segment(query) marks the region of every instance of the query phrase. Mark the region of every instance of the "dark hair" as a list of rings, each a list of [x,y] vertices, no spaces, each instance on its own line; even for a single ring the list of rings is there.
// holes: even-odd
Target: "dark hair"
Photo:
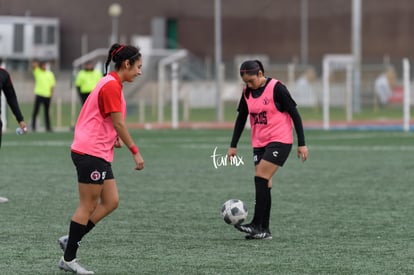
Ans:
[[[115,69],[118,70],[120,69],[122,64],[125,60],[129,60],[129,61],[131,65],[141,58],[141,56],[140,49],[134,46],[115,43],[111,47],[108,53],[108,56],[105,65],[105,76],[108,72],[108,66],[112,60],[115,64]]]
[[[241,78],[244,74],[253,75],[258,75],[259,71],[262,71],[263,75],[264,73],[264,69],[262,63],[258,60],[250,60],[243,62],[241,66],[240,67],[240,74]]]

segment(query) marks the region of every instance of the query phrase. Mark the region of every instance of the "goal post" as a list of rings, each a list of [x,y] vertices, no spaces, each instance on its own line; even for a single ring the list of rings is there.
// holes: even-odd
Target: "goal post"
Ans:
[[[403,93],[403,130],[406,132],[410,131],[410,104],[411,106],[410,99],[411,95],[410,80],[410,64],[408,59],[404,58],[402,62],[403,68],[403,88],[404,92]]]
[[[349,54],[329,54],[324,56],[323,61],[323,125],[323,129],[328,130],[330,129],[330,96],[330,76],[332,72],[339,70],[346,70],[346,95],[345,99],[347,120],[348,122],[352,121],[352,114],[353,110],[352,105],[353,100],[352,95],[352,72],[354,68],[354,57]]]

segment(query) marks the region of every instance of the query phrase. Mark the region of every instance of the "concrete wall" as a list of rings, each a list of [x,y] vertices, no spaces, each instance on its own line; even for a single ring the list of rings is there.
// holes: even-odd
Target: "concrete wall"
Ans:
[[[231,62],[235,55],[256,53],[268,55],[272,63],[283,63],[300,58],[300,0],[224,0],[222,6],[223,60]],[[82,46],[82,37],[87,38],[87,49],[91,50],[108,46],[111,29],[111,20],[108,14],[108,8],[113,0],[15,0],[11,1],[0,0],[0,10],[2,15],[24,15],[58,17],[61,23],[61,67],[69,68],[72,61],[81,55]],[[178,42],[181,47],[189,49],[193,54],[201,59],[214,58],[214,1],[200,0],[122,0],[123,11],[119,19],[121,41],[128,42],[133,35],[151,35],[151,20],[155,17],[175,18],[178,24]],[[414,27],[414,5],[412,0],[362,0],[363,30],[362,53],[364,62],[377,62],[387,55],[393,60],[399,60],[404,57],[414,58]],[[309,63],[319,63],[325,53],[349,53],[351,49],[351,1],[335,0],[309,0]]]

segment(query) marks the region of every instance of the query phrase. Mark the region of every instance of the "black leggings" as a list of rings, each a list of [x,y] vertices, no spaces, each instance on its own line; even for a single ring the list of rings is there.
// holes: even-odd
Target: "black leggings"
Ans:
[[[51,129],[49,111],[51,99],[50,97],[44,97],[36,95],[34,108],[32,116],[32,130],[35,131],[36,129],[36,119],[39,111],[40,105],[44,105],[44,113],[45,127],[47,131],[51,131]]]

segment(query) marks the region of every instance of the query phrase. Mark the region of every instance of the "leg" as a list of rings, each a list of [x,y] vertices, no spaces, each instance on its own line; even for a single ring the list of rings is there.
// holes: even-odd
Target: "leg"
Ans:
[[[278,171],[279,166],[266,160],[262,159],[256,167],[256,177],[262,178],[267,180],[267,185],[260,187],[264,190],[262,192],[263,194],[261,198],[262,204],[262,215],[260,220],[260,224],[263,230],[269,231],[269,226],[271,206],[271,195],[272,179],[273,175]],[[263,185],[265,182],[263,180]]]
[[[91,184],[79,183],[79,191],[80,201],[78,207],[75,212],[72,218],[69,231],[69,236],[67,246],[65,251],[64,256],[65,261],[71,261],[76,258],[76,253],[82,238],[86,233],[86,226],[92,214],[96,210],[103,189],[103,185],[97,184]]]
[[[52,129],[51,130],[50,113],[50,106],[51,98],[45,98],[43,99],[44,105],[44,114],[45,126],[46,130],[50,132]]]
[[[108,215],[118,207],[119,202],[119,198],[118,191],[115,179],[111,179],[109,180],[105,180],[103,185],[103,189],[101,195],[101,200],[94,211],[90,217],[90,221],[94,224],[98,223],[99,221]]]
[[[1,149],[2,134],[2,122],[0,119],[0,147]],[[0,203],[3,203],[8,201],[8,199],[4,197],[0,197]]]
[[[269,186],[271,183],[270,179],[277,170],[279,166],[272,163],[263,159],[262,158],[256,166],[256,171],[254,180],[255,182],[255,202],[253,220],[249,223],[251,224],[235,226],[238,230],[249,234],[252,236],[262,233],[263,230],[269,228],[263,228],[263,223],[267,218],[267,226],[265,222],[265,226],[268,227],[268,210],[270,210],[270,204],[269,195],[270,191]]]
[[[36,121],[39,109],[40,103],[40,97],[36,95],[35,97],[34,110],[33,108],[32,119],[32,131],[36,131]]]
[[[80,94],[82,105],[84,104],[89,95],[88,93],[82,93]]]

